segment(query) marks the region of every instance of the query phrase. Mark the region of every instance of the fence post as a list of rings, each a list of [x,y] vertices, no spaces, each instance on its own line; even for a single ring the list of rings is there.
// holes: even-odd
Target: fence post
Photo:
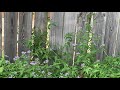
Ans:
[[[4,15],[4,51],[5,55],[7,55],[8,56],[10,61],[12,62],[13,58],[16,56],[17,50],[17,14],[19,13],[15,12],[5,12]]]
[[[18,46],[18,55],[20,56],[22,51],[26,51],[30,49],[26,47],[26,42],[25,44],[26,40],[29,40],[31,36],[32,30],[32,12],[19,12],[19,36],[18,43],[19,41]]]

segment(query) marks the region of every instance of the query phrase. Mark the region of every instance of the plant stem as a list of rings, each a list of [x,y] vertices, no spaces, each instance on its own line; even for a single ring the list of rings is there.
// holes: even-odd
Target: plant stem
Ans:
[[[73,54],[73,61],[72,65],[74,66],[75,59],[75,55],[76,51],[75,53],[76,47],[77,46],[73,47],[73,51],[74,49]],[[77,33],[77,26],[75,26],[75,38],[74,42],[75,40],[75,45],[76,45]]]

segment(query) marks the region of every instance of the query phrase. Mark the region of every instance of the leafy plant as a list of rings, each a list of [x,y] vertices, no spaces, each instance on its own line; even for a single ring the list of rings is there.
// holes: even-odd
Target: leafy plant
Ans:
[[[35,29],[30,40],[27,41],[27,45],[30,50],[29,50],[26,52],[23,51],[21,56],[20,57],[16,56],[12,59],[16,62],[12,63],[11,63],[3,58],[0,59],[0,78],[120,78],[120,57],[118,56],[119,57],[106,56],[104,60],[101,61],[97,60],[96,59],[96,53],[99,51],[96,47],[93,40],[92,39],[94,36],[92,32],[92,29],[90,25],[90,18],[92,14],[93,13],[91,13],[87,15],[88,19],[86,23],[85,31],[81,30],[79,30],[74,33],[67,33],[64,38],[65,38],[65,44],[64,46],[60,46],[60,48],[51,48],[48,41],[46,40],[47,32],[43,32],[39,29]],[[48,26],[49,30],[53,24],[55,27],[57,23],[53,22],[48,25],[49,27]],[[74,64],[72,64],[73,58],[73,50],[75,53]],[[78,38],[75,38],[75,34],[76,36]],[[50,22],[52,21],[50,20],[49,20]],[[76,42],[73,41],[77,40],[76,41]],[[32,55],[32,59],[31,57]]]

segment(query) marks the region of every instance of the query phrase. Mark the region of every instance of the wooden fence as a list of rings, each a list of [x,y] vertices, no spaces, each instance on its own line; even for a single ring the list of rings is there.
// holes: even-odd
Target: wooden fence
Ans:
[[[30,48],[26,48],[25,45],[24,41],[28,39],[30,39],[33,27],[39,28],[43,31],[47,31],[47,17],[50,17],[51,21],[56,23],[56,26],[52,26],[50,30],[49,31],[49,37],[51,48],[54,48],[54,45],[60,46],[58,45],[63,45],[65,41],[64,38],[65,34],[66,34],[69,32],[75,32],[76,28],[78,30],[85,30],[85,24],[87,21],[87,15],[91,13],[89,12],[34,12],[34,14],[33,16],[33,12],[4,12],[0,12],[0,57],[2,54],[2,50],[4,50],[4,52],[3,53],[9,57],[11,61],[17,54],[20,56],[22,51],[26,51]],[[118,54],[120,51],[120,40],[119,42],[120,36],[120,22],[119,24],[120,18],[120,13],[118,12],[94,12],[94,15],[91,16],[90,25],[91,23],[93,33],[98,37],[100,38],[100,41],[99,42],[95,42],[97,48],[99,48],[103,45],[105,45],[106,53],[102,51],[96,55],[97,57],[97,59],[102,59],[104,56],[106,54],[114,56],[118,55]]]

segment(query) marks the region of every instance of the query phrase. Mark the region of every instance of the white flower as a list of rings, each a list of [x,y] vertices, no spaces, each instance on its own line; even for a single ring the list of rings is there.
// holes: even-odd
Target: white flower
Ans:
[[[65,73],[65,76],[68,76],[69,74],[70,73]]]
[[[33,76],[36,77],[40,75],[36,74]]]
[[[48,71],[48,75],[51,75],[53,73],[49,72]]]
[[[8,59],[7,61],[6,59],[6,63],[9,63]]]
[[[28,54],[32,52],[30,51],[29,49],[27,52]]]
[[[14,74],[17,74],[17,72],[14,72]]]
[[[100,60],[96,60],[96,62],[100,62]]]
[[[38,61],[39,59],[40,58],[35,58],[35,61]]]
[[[21,57],[17,56],[16,56],[12,59],[15,61],[19,59]]]
[[[78,44],[72,44],[73,48],[74,47]]]
[[[26,66],[26,64],[22,65],[25,66]]]
[[[27,53],[23,51],[20,53],[25,54]]]
[[[46,60],[42,63],[48,63],[49,61],[50,60]]]
[[[77,78],[80,78],[80,76],[77,76]]]
[[[15,60],[17,59],[13,58],[14,61],[17,61]]]
[[[11,76],[7,78],[13,78]]]
[[[35,72],[32,72],[32,75],[35,75]]]
[[[77,52],[76,55],[79,55],[81,53]]]
[[[61,78],[63,78],[63,76],[58,77]]]
[[[51,51],[52,51],[51,47],[50,50]]]
[[[82,65],[81,63],[81,67],[84,67],[85,66],[84,62]]]
[[[34,61],[30,62],[31,65],[35,65],[38,64]]]
[[[46,72],[44,71],[40,72],[43,74]]]
[[[7,78],[13,78],[12,75]]]

